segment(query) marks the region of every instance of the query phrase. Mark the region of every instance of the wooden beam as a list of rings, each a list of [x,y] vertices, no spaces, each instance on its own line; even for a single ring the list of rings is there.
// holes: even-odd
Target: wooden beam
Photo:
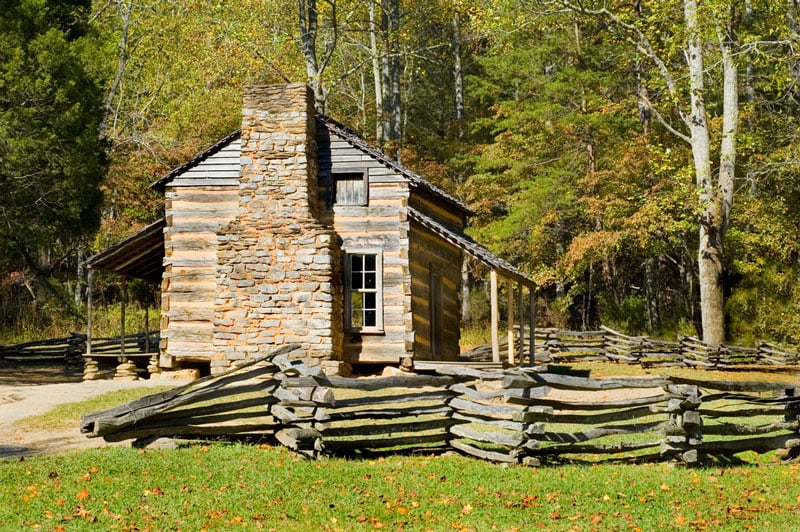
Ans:
[[[515,352],[514,315],[514,285],[512,280],[508,279],[506,280],[507,298],[507,328],[508,350],[508,365],[513,366],[515,362]]]
[[[497,270],[491,270],[490,275],[490,299],[491,329],[492,351],[492,361],[499,364],[500,360],[499,323],[498,285]]]

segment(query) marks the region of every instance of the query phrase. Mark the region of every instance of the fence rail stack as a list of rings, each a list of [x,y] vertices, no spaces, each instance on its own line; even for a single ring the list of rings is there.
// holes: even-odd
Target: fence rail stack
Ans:
[[[546,368],[479,369],[460,366],[441,366],[430,373],[367,378],[332,377],[291,358],[296,346],[287,346],[275,355],[246,363],[226,373],[83,418],[81,431],[112,440],[166,436],[194,438],[211,436],[248,437],[276,441],[295,451],[314,457],[321,453],[354,454],[451,450],[494,462],[533,465],[571,461],[595,462],[602,461],[639,462],[672,461],[688,464],[730,459],[740,452],[781,450],[788,459],[797,458],[800,447],[800,389],[764,382],[702,381],[671,377],[609,378],[595,379],[550,373]]]

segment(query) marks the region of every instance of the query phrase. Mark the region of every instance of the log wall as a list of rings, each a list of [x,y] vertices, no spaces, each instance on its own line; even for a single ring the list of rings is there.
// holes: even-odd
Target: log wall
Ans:
[[[168,368],[178,367],[184,362],[210,362],[213,349],[214,305],[216,288],[217,232],[234,218],[238,210],[238,186],[225,186],[188,184],[178,181],[165,189],[165,212],[167,220],[165,231],[165,260],[161,291],[162,312],[161,325],[161,351],[160,366]]]

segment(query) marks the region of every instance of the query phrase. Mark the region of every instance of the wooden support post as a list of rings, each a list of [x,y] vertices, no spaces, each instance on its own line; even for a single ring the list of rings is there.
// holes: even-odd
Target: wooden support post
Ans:
[[[144,351],[147,355],[150,352],[149,347],[149,304],[146,300],[144,307],[144,343]]]
[[[520,331],[518,349],[515,343],[515,352],[518,352],[519,366],[524,365],[525,351],[524,347],[525,331],[524,297],[523,296],[524,285],[518,282],[517,284],[518,296],[518,322]]]
[[[506,283],[507,295],[507,327],[508,349],[508,365],[513,366],[515,362],[515,345],[514,322],[515,318],[514,303],[514,288],[513,281],[507,279]]]
[[[530,331],[529,344],[529,363],[531,366],[535,365],[535,287],[531,286],[529,288],[529,327]]]
[[[491,325],[492,355],[492,360],[495,364],[500,362],[499,325],[498,283],[497,273],[494,269],[490,273],[490,303]]]
[[[122,295],[121,308],[120,339],[120,349],[121,357],[124,358],[125,356],[125,329],[126,307],[128,297],[127,282],[127,278],[123,276],[122,281]]]
[[[90,268],[87,275],[87,323],[86,346],[85,353],[87,357],[91,357],[92,351],[91,352],[92,330],[92,308],[93,286],[93,282],[94,270]]]

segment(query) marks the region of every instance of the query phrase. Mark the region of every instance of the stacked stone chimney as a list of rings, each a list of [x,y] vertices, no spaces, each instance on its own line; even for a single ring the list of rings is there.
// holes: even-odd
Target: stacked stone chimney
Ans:
[[[320,223],[314,107],[312,93],[304,84],[257,86],[246,89],[243,108],[241,162],[238,215],[218,236],[218,251],[212,372],[219,372],[237,360],[252,358],[285,344],[298,343],[303,347],[297,355],[312,365],[321,365],[326,360],[338,360],[342,350],[342,294],[339,252],[333,228]]]

